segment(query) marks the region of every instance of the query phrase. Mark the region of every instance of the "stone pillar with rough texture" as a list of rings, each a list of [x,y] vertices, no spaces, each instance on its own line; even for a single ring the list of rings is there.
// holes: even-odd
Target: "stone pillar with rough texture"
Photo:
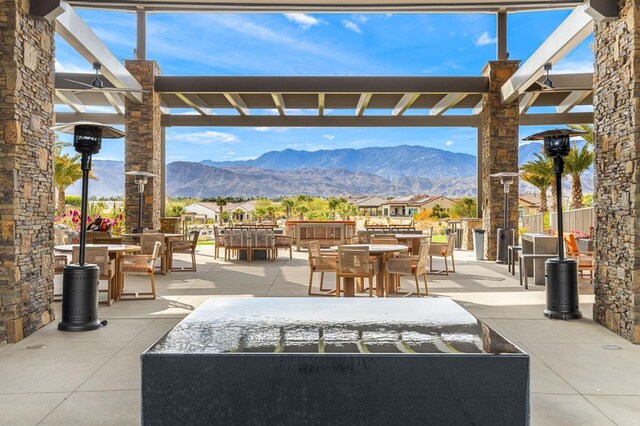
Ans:
[[[482,218],[461,218],[462,224],[462,235],[461,250],[474,250],[473,229],[477,228],[481,228],[483,224]]]
[[[51,127],[54,122],[53,106],[54,76],[54,29],[52,23],[32,18],[29,14],[29,2],[22,0],[0,0],[0,342],[17,342],[51,321],[55,315],[52,308],[53,292],[53,231],[54,209],[53,162],[54,135]]]
[[[503,172],[518,172],[519,114],[518,101],[505,105],[501,104],[500,88],[513,74],[517,70],[519,61],[491,61],[486,66],[483,73],[489,80],[489,92],[483,95],[483,108],[480,119],[480,129],[482,148],[482,195],[483,227],[485,231],[485,257],[489,260],[495,260],[497,255],[496,229],[504,227],[504,193],[503,186],[498,178],[490,178],[491,174]],[[509,197],[509,213],[510,223],[517,231],[518,215],[518,190],[517,185],[512,185]]]
[[[635,343],[640,343],[640,184],[640,32],[640,0],[623,0],[619,3],[620,11],[619,19],[606,23],[596,23],[595,30],[594,108],[595,142],[595,185],[594,210],[596,215],[594,240],[595,272],[594,288],[595,296],[593,319],[611,330]]]
[[[141,104],[129,99],[125,99],[125,171],[148,171],[159,176],[148,180],[143,197],[143,207],[142,226],[157,230],[160,226],[162,190],[161,186],[163,175],[161,132],[161,111],[160,96],[154,89],[154,79],[161,73],[156,61],[127,60],[124,65],[139,82],[144,90],[150,91],[142,94],[143,100]],[[138,217],[138,192],[133,177],[127,177],[125,188],[125,225],[128,231],[137,225]]]

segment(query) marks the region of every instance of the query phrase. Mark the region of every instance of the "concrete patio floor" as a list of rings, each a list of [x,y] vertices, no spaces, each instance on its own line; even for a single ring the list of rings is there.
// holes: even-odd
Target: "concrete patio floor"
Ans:
[[[214,259],[212,246],[199,247],[198,272],[176,272],[157,278],[159,298],[154,301],[117,302],[110,307],[100,304],[100,318],[108,320],[108,325],[96,331],[81,333],[63,333],[56,330],[61,304],[56,304],[56,321],[15,345],[0,345],[0,425],[56,425],[69,423],[99,425],[134,425],[140,422],[140,354],[210,296],[279,297],[306,296],[309,270],[306,253],[295,253],[292,261],[283,252],[277,261],[229,262]],[[531,285],[528,291],[519,286],[517,278],[508,274],[505,266],[489,262],[476,262],[470,252],[456,252],[457,273],[447,276],[429,276],[429,288],[432,296],[452,298],[531,355],[531,412],[533,425],[640,425],[640,348],[608,331],[590,320],[593,298],[588,282],[581,285],[581,307],[585,319],[567,322],[548,320],[541,315],[545,302],[544,288]],[[128,289],[148,287],[148,278],[127,277]],[[327,282],[331,286],[335,277],[327,276]],[[408,280],[403,286],[411,288]]]

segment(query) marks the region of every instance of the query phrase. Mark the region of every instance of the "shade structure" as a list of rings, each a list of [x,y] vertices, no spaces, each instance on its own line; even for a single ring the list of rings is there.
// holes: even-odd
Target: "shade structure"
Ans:
[[[115,139],[123,138],[125,135],[125,133],[117,129],[110,126],[95,122],[85,121],[77,121],[77,122],[61,124],[52,127],[53,130],[63,133],[73,135],[75,131],[75,127],[79,125],[88,126],[93,126],[98,127],[102,129],[102,138]]]

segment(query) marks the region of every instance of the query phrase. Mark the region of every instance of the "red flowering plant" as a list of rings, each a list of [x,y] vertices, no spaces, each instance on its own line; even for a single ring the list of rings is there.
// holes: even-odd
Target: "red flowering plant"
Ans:
[[[588,239],[591,237],[589,233],[585,233],[578,230],[571,230],[571,233],[573,233],[576,239]]]
[[[59,228],[70,229],[70,230],[79,231],[80,229],[80,213],[76,210],[72,209],[55,218],[54,221],[54,225]]]

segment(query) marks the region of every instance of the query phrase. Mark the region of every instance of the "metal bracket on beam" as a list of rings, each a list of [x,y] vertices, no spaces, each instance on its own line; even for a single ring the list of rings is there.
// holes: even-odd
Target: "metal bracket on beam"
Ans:
[[[594,20],[598,22],[609,22],[614,20],[619,17],[618,2],[613,0],[585,0],[586,9],[585,10],[586,13],[593,17]]]
[[[65,9],[61,4],[61,0],[32,0],[30,3],[30,15],[37,18],[41,18],[49,22],[53,22],[57,17],[64,13]]]

